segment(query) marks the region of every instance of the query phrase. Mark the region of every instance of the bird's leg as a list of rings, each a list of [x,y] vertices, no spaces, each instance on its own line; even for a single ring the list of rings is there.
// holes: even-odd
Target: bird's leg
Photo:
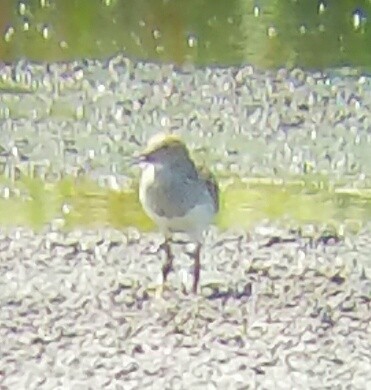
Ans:
[[[164,243],[162,245],[163,250],[164,248],[165,254],[165,263],[164,263],[162,268],[163,284],[166,282],[168,274],[172,269],[174,256],[171,250],[170,244],[171,240],[171,236],[166,235]]]
[[[198,242],[194,253],[194,272],[193,289],[193,293],[195,294],[197,293],[198,285],[200,277],[200,257],[201,247],[201,243]]]

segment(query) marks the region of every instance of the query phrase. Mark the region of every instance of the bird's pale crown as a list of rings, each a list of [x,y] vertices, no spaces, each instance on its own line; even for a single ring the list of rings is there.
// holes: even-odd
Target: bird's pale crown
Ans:
[[[187,150],[186,146],[179,136],[174,134],[164,133],[159,133],[152,137],[148,142],[146,147],[142,153],[143,156],[147,156],[151,154],[160,150],[171,149],[180,149]]]

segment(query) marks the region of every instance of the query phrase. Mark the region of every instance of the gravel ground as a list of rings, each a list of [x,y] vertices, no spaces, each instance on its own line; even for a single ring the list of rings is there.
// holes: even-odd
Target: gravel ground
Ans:
[[[1,255],[0,276],[1,295],[0,332],[2,341],[0,371],[0,385],[2,389],[88,389],[106,388],[203,389],[242,389],[253,388],[276,389],[366,389],[371,380],[371,338],[370,281],[362,265],[362,257],[369,256],[371,245],[369,230],[351,240],[310,241],[286,232],[276,232],[267,227],[258,227],[249,235],[243,232],[211,232],[205,242],[201,294],[197,297],[181,292],[180,281],[186,284],[190,263],[180,248],[175,270],[163,295],[156,293],[156,280],[160,270],[160,256],[154,253],[161,240],[157,234],[142,235],[133,230],[122,234],[109,230],[63,233],[50,229],[38,234],[25,229],[16,229],[0,236]]]
[[[3,343],[0,353],[0,389],[168,388],[267,389],[365,389],[371,381],[370,226],[366,224],[362,233],[352,237],[310,240],[268,225],[259,226],[249,232],[211,230],[205,242],[201,294],[196,297],[182,293],[181,283],[189,284],[190,262],[179,247],[176,269],[162,298],[157,292],[157,282],[161,264],[160,255],[154,253],[161,239],[156,233],[143,234],[131,229],[121,233],[109,228],[94,231],[77,229],[65,234],[52,225],[37,233],[22,227],[2,231],[0,238],[0,330]],[[331,172],[331,177],[362,186],[369,182],[371,171],[370,149],[371,143],[370,128],[371,80],[359,75],[308,73],[299,70],[260,72],[249,67],[221,69],[177,70],[170,65],[138,64],[118,56],[105,63],[96,62],[41,65],[25,63],[0,68],[1,79],[5,83],[0,98],[0,140],[3,172],[14,180],[17,168],[49,181],[83,170],[103,185],[122,185],[133,177],[126,160],[150,135],[161,129],[179,129],[194,149],[208,148],[207,158],[215,170],[244,176],[259,175],[301,174],[309,165],[314,172]]]

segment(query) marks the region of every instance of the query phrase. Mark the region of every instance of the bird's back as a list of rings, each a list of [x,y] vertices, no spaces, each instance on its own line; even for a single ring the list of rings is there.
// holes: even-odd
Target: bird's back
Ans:
[[[219,210],[220,205],[219,192],[219,187],[216,179],[214,175],[204,166],[201,166],[197,168],[199,177],[205,184],[208,191],[213,201],[214,208],[216,214]]]

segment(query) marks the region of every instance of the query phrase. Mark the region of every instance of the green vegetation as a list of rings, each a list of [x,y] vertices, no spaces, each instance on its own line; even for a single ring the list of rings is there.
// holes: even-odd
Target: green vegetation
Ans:
[[[337,185],[333,185],[324,179],[305,179],[285,180],[257,179],[253,178],[240,181],[222,183],[222,208],[217,223],[221,229],[228,228],[249,228],[254,223],[265,219],[282,221],[296,227],[311,224],[356,232],[361,227],[363,222],[371,218],[371,188],[353,189]],[[78,226],[93,227],[109,225],[119,229],[129,226],[133,226],[143,230],[153,229],[153,225],[142,211],[138,201],[136,188],[124,191],[116,191],[101,187],[87,178],[66,178],[59,182],[51,184],[35,179],[25,177],[8,187],[6,182],[2,181],[3,196],[0,201],[0,225],[28,225],[34,228],[40,228],[58,217],[66,230]]]

